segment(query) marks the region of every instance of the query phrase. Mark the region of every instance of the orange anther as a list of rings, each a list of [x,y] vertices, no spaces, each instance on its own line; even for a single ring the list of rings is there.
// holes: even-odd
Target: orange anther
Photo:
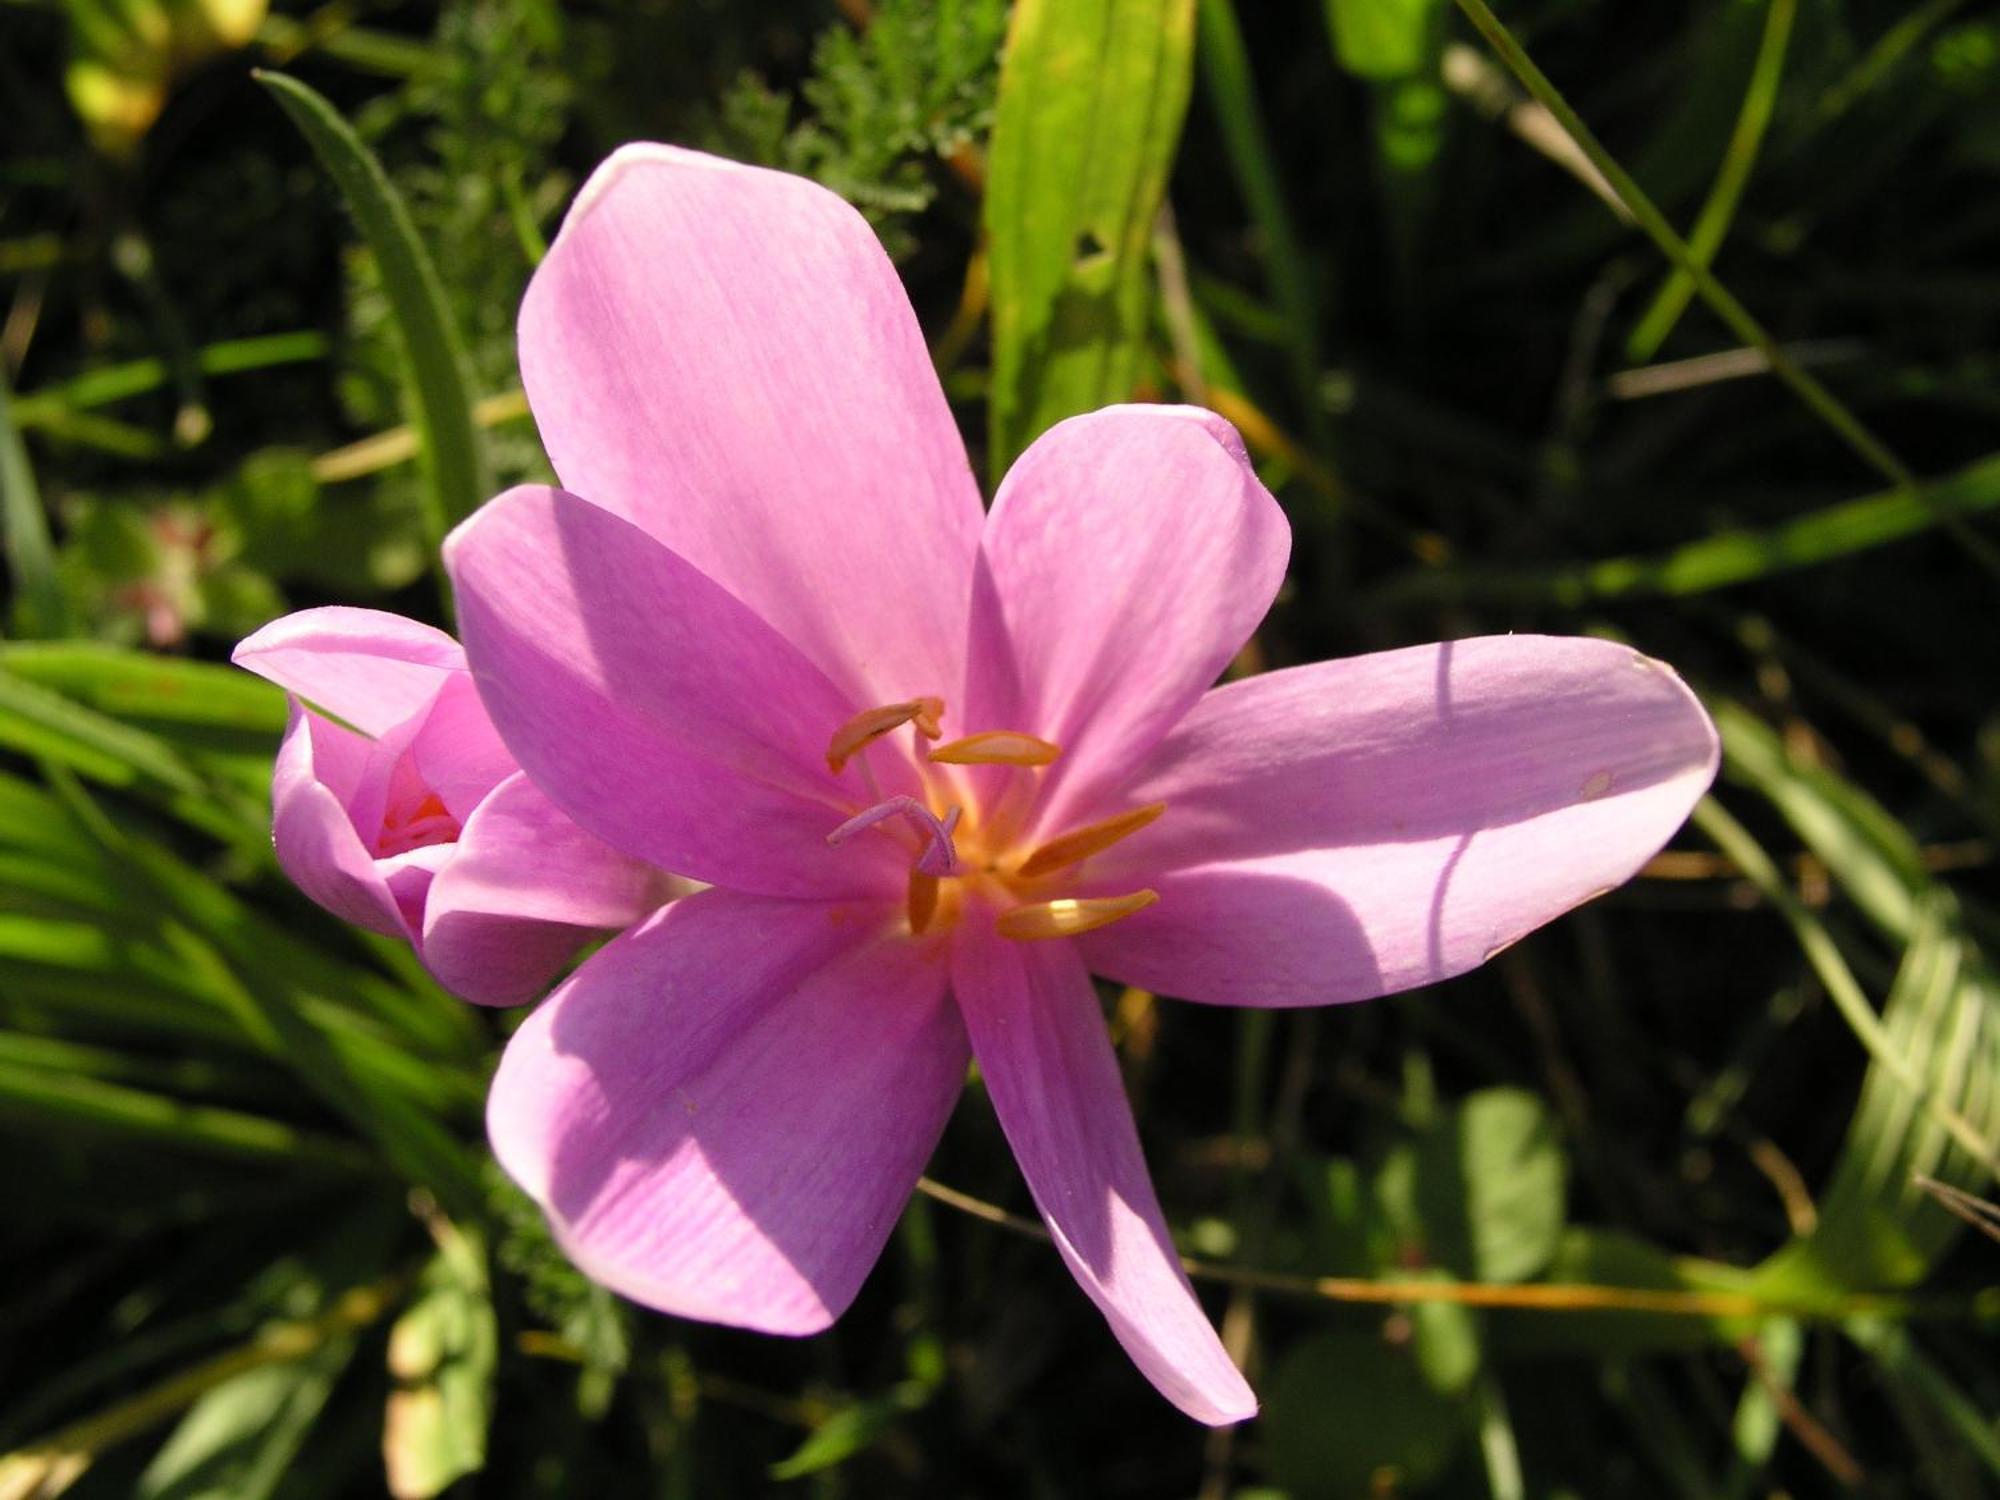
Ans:
[[[867,745],[906,723],[913,724],[919,734],[933,741],[941,736],[941,718],[945,710],[944,700],[934,696],[924,696],[916,699],[865,710],[841,726],[832,737],[826,755],[829,766],[836,774],[842,771],[849,760]]]
[[[1014,731],[994,730],[979,732],[930,749],[928,757],[931,761],[950,764],[1005,764],[1025,766],[1042,766],[1053,762],[1061,753],[1061,748],[1054,743]]]
[[[1123,896],[1090,898],[1068,898],[1019,906],[1001,914],[996,921],[1000,936],[1017,940],[1034,940],[1075,936],[1108,925],[1154,905],[1160,899],[1154,890],[1143,889]]]
[[[1153,822],[1166,811],[1166,804],[1162,802],[1142,806],[1066,833],[1041,845],[1025,860],[1016,872],[1021,877],[1034,878],[1079,862],[1113,845]]]

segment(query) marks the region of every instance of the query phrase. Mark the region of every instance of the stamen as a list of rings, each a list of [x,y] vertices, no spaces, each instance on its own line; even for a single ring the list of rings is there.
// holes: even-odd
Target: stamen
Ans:
[[[930,761],[951,764],[1005,764],[1025,766],[1042,766],[1053,762],[1061,753],[1061,747],[1051,742],[1015,731],[995,730],[979,732],[931,749],[928,755]]]
[[[906,908],[912,935],[920,935],[926,930],[936,912],[939,895],[939,880],[935,877],[914,869],[909,877]]]
[[[1019,906],[1001,914],[996,921],[1000,936],[1017,940],[1034,940],[1073,936],[1106,926],[1145,909],[1159,901],[1158,893],[1150,889],[1142,889],[1123,896],[1091,898],[1069,898]]]
[[[1064,834],[1038,847],[1022,864],[1016,873],[1021,877],[1034,878],[1079,862],[1113,845],[1155,821],[1167,809],[1164,801],[1139,807]]]
[[[924,697],[870,709],[857,715],[839,728],[832,737],[825,757],[830,767],[838,775],[852,757],[869,744],[906,723],[913,723],[918,733],[931,740],[941,737],[941,718],[945,711],[944,700],[933,696]]]
[[[950,876],[956,871],[956,853],[952,838],[962,812],[954,806],[942,821],[922,803],[908,796],[898,796],[883,801],[844,822],[826,836],[828,845],[838,846],[864,830],[893,817],[903,817],[926,843],[913,868],[931,877]]]

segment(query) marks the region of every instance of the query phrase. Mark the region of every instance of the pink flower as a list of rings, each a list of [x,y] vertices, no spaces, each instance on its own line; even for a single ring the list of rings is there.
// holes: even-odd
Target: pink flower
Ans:
[[[855,1296],[944,1126],[973,1057],[1061,1256],[1143,1373],[1191,1416],[1226,1424],[1256,1409],[1188,1286],[1150,1183],[1090,974],[1211,1003],[1292,1006],[1362,999],[1452,976],[1634,872],[1673,832],[1713,776],[1717,745],[1707,716],[1672,671],[1618,644],[1534,636],[1461,640],[1213,685],[1265,612],[1286,570],[1289,528],[1227,423],[1199,409],[1124,406],[1061,423],[1020,458],[987,515],[895,272],[858,215],[812,183],[664,147],[623,149],[587,185],[528,294],[521,318],[521,367],[561,488],[511,490],[464,524],[446,544],[472,670],[505,743],[558,807],[629,856],[713,884],[618,937],[532,1014],[508,1046],[488,1103],[493,1147],[584,1271],[631,1298],[672,1313],[788,1334],[823,1329]]]
[[[593,933],[629,926],[673,893],[660,876],[587,835],[554,807],[519,770],[485,714],[456,640],[428,626],[378,611],[325,607],[284,616],[240,643],[232,659],[292,694],[292,715],[273,773],[273,838],[281,866],[318,904],[360,926],[409,941],[440,981],[464,998],[495,1005],[518,1004],[539,995]]]

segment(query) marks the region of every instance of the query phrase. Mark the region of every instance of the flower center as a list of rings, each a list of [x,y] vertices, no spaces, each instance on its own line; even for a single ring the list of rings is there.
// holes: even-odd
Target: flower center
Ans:
[[[950,927],[971,909],[990,913],[1001,936],[1021,940],[1074,936],[1128,917],[1159,900],[1156,892],[1145,888],[1122,895],[1083,897],[1066,894],[1086,860],[1152,823],[1167,810],[1163,802],[1129,810],[1032,844],[1018,838],[1024,818],[993,816],[982,822],[967,786],[958,779],[925,771],[930,765],[1010,767],[1030,777],[1062,755],[1058,744],[1014,729],[985,730],[940,744],[914,746],[925,795],[880,797],[865,751],[907,723],[927,742],[941,740],[945,702],[933,695],[866,710],[835,730],[826,753],[829,766],[839,775],[855,762],[858,779],[878,798],[827,834],[828,845],[840,846],[857,837],[895,837],[912,851],[905,910],[912,936]]]
[[[393,803],[385,813],[382,829],[376,840],[375,853],[378,858],[387,858],[419,848],[456,841],[461,833],[460,827],[435,792],[427,792],[417,801],[399,806]]]
[[[461,827],[435,791],[422,778],[411,755],[406,753],[391,771],[381,825],[373,844],[376,858],[389,858],[419,848],[456,841],[461,835]]]

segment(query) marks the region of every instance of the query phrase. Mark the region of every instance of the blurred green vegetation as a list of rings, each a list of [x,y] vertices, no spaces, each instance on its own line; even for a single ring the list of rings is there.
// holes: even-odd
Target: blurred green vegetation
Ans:
[[[0,1497],[440,1495],[1525,1496],[1984,1495],[2000,1489],[1993,1166],[2000,1129],[2000,628],[2000,269],[2000,19],[1961,0],[1509,0],[1017,0],[728,4],[721,0],[369,0],[329,5],[3,0],[0,22],[0,497],[8,585],[0,693]],[[545,472],[513,367],[514,306],[581,175],[628,138],[674,139],[813,174],[863,207],[902,266],[976,457],[994,471],[1051,419],[1130,395],[1205,401],[1237,422],[1299,533],[1292,583],[1254,651],[1271,666],[1484,630],[1616,632],[1682,668],[1724,728],[1725,778],[1690,830],[1640,880],[1437,991],[1328,1013],[1242,1014],[1106,995],[1163,1201],[1267,1407],[1241,1431],[1206,1434],[1157,1399],[1020,1219],[1027,1197],[975,1087],[870,1287],[833,1333],[775,1341],[638,1313],[582,1281],[485,1157],[479,1102],[507,1022],[442,995],[405,951],[324,917],[275,871],[263,798],[283,702],[219,662],[234,638],[289,606],[348,601],[440,618],[435,537],[494,485]]]

